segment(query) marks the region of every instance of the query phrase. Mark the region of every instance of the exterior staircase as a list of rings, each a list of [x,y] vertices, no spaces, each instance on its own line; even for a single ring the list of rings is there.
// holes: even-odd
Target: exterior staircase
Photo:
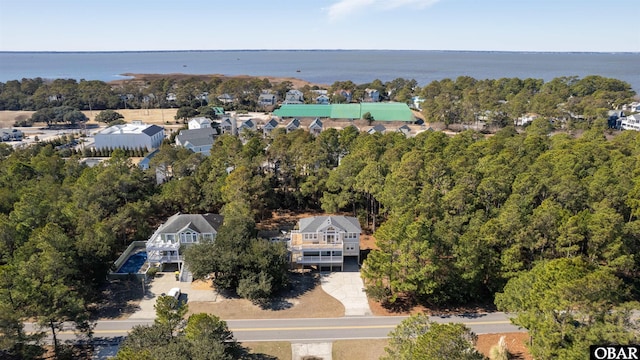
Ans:
[[[183,264],[182,269],[179,275],[179,278],[180,282],[187,282],[189,283],[193,281],[193,275],[189,270],[186,265],[187,264]]]

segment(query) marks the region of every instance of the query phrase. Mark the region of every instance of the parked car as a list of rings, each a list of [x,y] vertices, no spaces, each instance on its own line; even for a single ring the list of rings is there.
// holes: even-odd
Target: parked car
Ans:
[[[180,288],[171,288],[167,294],[167,296],[169,296],[173,297],[177,300],[179,300],[181,293],[181,292]]]

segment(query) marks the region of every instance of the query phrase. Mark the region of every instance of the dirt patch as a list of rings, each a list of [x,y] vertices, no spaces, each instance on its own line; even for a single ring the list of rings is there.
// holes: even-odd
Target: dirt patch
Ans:
[[[140,309],[139,305],[144,295],[141,283],[137,281],[121,280],[115,280],[107,284],[101,293],[100,301],[89,306],[90,311],[93,319],[126,319],[132,314]]]
[[[194,290],[214,290],[214,286],[212,282],[212,280],[195,280],[190,284],[190,288]]]
[[[269,360],[273,359],[282,360],[292,360],[292,354],[291,343],[287,342],[270,341],[268,342],[244,342],[240,344],[250,350],[250,355],[246,358],[257,360]]]
[[[144,123],[161,125],[170,129],[176,129],[185,125],[180,120],[176,124],[175,116],[178,109],[118,109],[114,110],[124,116],[124,121],[129,123],[135,120],[140,120]],[[13,127],[15,121],[22,119],[29,119],[35,111],[0,111],[0,128],[6,128]],[[86,125],[103,125],[105,124],[95,122],[95,118],[101,111],[82,111],[89,119]],[[40,127],[46,127],[45,123],[35,123],[31,128],[22,128],[28,132],[38,131]]]
[[[135,120],[140,120],[144,123],[161,125],[166,126],[180,127],[184,125],[181,119],[176,124],[175,116],[178,109],[116,109],[115,111],[123,115],[125,122],[131,122]],[[89,123],[95,123],[95,118],[101,111],[82,111],[89,119]]]
[[[501,336],[505,336],[505,341],[508,351],[512,355],[511,359],[529,360],[533,360],[533,358],[529,352],[526,345],[529,341],[529,337],[528,333],[515,332],[517,333],[487,334],[478,335],[478,340],[476,344],[476,349],[488,357],[490,354],[490,349],[498,343]]]
[[[213,314],[224,319],[268,319],[291,318],[313,318],[342,317],[345,313],[344,306],[336,299],[324,292],[319,284],[318,274],[307,272],[292,275],[292,283],[289,291],[284,293],[278,298],[267,304],[255,304],[248,300],[236,298],[226,298],[213,302],[189,302],[189,311],[187,315],[201,312]]]
[[[18,120],[25,120],[31,117],[34,111],[0,111],[0,128],[8,128],[13,127],[14,123]]]
[[[360,239],[360,249],[363,250],[379,250],[379,248],[376,243],[376,241],[373,235],[362,233]]]
[[[64,359],[93,359],[93,347],[86,345],[81,345],[59,344],[59,358]],[[55,353],[53,345],[43,345],[44,352],[40,358],[43,359],[56,359]]]
[[[384,339],[366,339],[362,340],[341,340],[333,342],[332,355],[334,360],[361,359],[378,359],[385,354],[385,348],[388,344],[388,340]]]
[[[427,306],[416,304],[409,299],[398,297],[394,304],[384,304],[375,300],[368,298],[369,305],[374,316],[407,316],[420,313],[424,313],[430,316],[442,316],[466,314],[469,315],[485,313],[489,313],[497,311],[494,304],[490,303],[472,303],[461,306]]]
[[[387,339],[370,339],[366,340],[347,340],[335,341],[333,344],[333,357],[335,360],[348,359],[377,359],[386,354],[384,348],[389,345]],[[528,360],[533,360],[533,357],[530,355],[526,346],[529,338],[527,333],[521,333],[488,334],[479,335],[475,348],[488,357],[490,354],[490,348],[497,344],[501,336],[505,336],[505,341],[509,352],[512,356],[511,359]]]
[[[369,307],[372,311],[373,315],[378,316],[405,316],[422,313],[430,313],[429,309],[422,306],[414,306],[402,309],[396,308],[391,308],[383,306],[380,302],[368,298]]]

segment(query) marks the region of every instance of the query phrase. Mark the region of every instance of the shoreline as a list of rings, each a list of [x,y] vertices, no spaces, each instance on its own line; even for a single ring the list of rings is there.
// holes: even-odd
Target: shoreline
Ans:
[[[251,75],[228,75],[216,73],[217,74],[199,74],[177,73],[168,73],[164,74],[152,73],[124,73],[118,75],[126,78],[109,81],[106,83],[114,85],[121,85],[130,82],[146,82],[161,79],[165,79],[182,80],[194,78],[205,81],[210,81],[214,79],[228,80],[235,79],[267,79],[274,84],[278,84],[286,81],[290,81],[296,89],[304,87],[305,85],[323,87],[328,87],[331,85],[314,83],[303,79],[292,77],[265,76]]]

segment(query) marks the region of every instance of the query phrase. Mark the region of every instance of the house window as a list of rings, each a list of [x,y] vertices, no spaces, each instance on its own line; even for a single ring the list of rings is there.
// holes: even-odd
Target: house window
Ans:
[[[303,236],[304,240],[313,240],[317,239],[317,234],[315,233],[304,233]]]
[[[213,239],[213,234],[209,233],[205,233],[207,234],[202,234],[202,236],[203,240],[208,241],[212,241]]]
[[[186,232],[180,234],[180,239],[181,243],[192,243],[197,242],[197,234],[194,232]]]
[[[324,238],[325,243],[330,244],[334,244],[339,243],[343,240],[342,239],[341,233],[339,233],[334,230],[330,230],[326,232],[325,231]]]
[[[171,243],[174,243],[175,241],[175,235],[173,234],[165,234],[164,237],[165,235],[165,240]]]

